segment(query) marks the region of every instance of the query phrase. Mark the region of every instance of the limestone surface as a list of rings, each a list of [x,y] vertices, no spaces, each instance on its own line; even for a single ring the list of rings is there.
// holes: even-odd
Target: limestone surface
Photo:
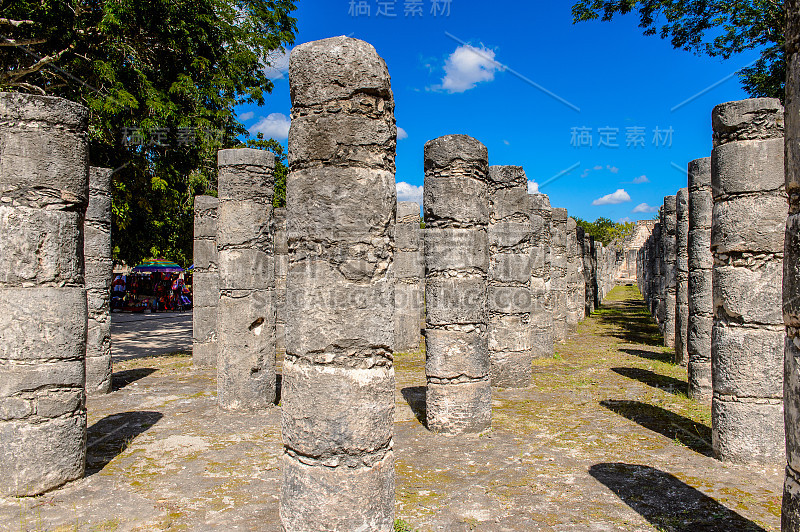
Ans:
[[[532,355],[534,359],[545,358],[551,358],[554,353],[553,310],[553,299],[551,283],[551,237],[550,230],[552,219],[552,210],[548,196],[541,194],[534,194],[529,196],[531,226],[532,230],[531,249],[531,315],[530,319]]]
[[[781,308],[781,290],[787,199],[783,170],[783,115],[779,100],[756,99],[719,105],[714,111],[715,145],[712,155],[712,190],[713,198],[711,246],[714,261],[712,273],[712,292],[714,311],[711,344],[713,392],[712,409],[713,443],[715,454],[723,461],[769,464],[784,458],[783,373],[784,326]]]
[[[396,201],[394,169],[396,134],[393,98],[387,66],[371,45],[353,38],[337,37],[298,45],[291,53],[289,71],[292,104],[286,210],[288,245],[286,309],[286,355],[283,363],[282,400],[282,483],[280,499],[281,522],[285,531],[356,530],[392,531],[394,520],[395,476],[393,446],[393,429],[395,376],[393,362],[395,301],[394,260]]]
[[[395,327],[394,332],[395,352],[414,352],[420,349],[421,333],[421,323],[424,318],[424,261],[422,245],[422,234],[419,204],[412,202],[398,202],[397,208],[395,232],[395,250],[394,254],[395,268]]]
[[[89,172],[87,152],[88,110],[82,106],[59,98],[0,92],[0,339],[0,496],[36,496],[84,475],[86,451],[85,367],[88,311],[84,274],[84,220],[89,197]]]
[[[426,284],[426,417],[429,430],[441,433],[456,434],[481,432],[491,427],[491,384],[490,379],[488,287],[489,261],[489,178],[488,152],[485,146],[473,138],[463,135],[450,135],[430,141],[425,145],[424,156],[425,172],[424,207],[426,226],[424,234]],[[515,301],[512,286],[507,301]],[[528,308],[521,307],[517,314],[523,314]],[[494,240],[501,243],[499,233]]]
[[[555,342],[564,342],[567,335],[568,296],[567,287],[568,256],[567,251],[567,226],[568,214],[566,209],[552,208],[551,229],[551,292],[553,303],[553,334]]]
[[[676,197],[676,214],[677,218],[676,239],[676,285],[675,336],[675,362],[680,365],[688,365],[688,338],[689,310],[688,306],[689,284],[688,240],[689,226],[689,213],[688,209],[689,193],[688,188],[680,189]]]
[[[196,196],[194,204],[194,248],[193,252],[194,270],[193,276],[192,357],[194,364],[198,366],[217,367],[217,316],[219,300],[219,266],[217,244],[218,198],[208,196]]]

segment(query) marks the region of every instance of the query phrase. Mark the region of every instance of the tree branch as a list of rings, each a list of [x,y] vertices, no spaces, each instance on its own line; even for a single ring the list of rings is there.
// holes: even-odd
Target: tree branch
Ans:
[[[47,65],[59,59],[64,54],[72,48],[72,45],[58,52],[58,53],[40,58],[36,63],[26,68],[21,68],[11,72],[3,73],[0,78],[0,82],[10,81],[15,82],[19,79],[29,74],[37,72]]]
[[[33,24],[36,23],[32,20],[13,20],[4,18],[0,18],[0,25],[2,25],[18,27],[24,24]]]
[[[19,41],[11,38],[7,38],[3,41],[0,41],[0,47],[25,46],[35,45],[40,44],[47,42],[47,38],[40,38],[23,40]]]

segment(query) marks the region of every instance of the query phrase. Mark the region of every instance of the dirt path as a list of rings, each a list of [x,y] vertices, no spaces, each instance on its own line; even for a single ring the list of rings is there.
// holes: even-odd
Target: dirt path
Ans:
[[[447,437],[430,434],[418,419],[424,419],[424,353],[397,355],[397,402],[395,436],[398,530],[577,531],[778,531],[783,464],[766,471],[722,464],[710,457],[710,408],[685,398],[686,370],[668,363],[670,352],[658,346],[658,333],[633,287],[615,288],[600,311],[583,323],[567,343],[558,347],[556,358],[535,363],[533,387],[522,390],[494,390],[493,430],[477,437]],[[0,501],[0,530],[281,530],[278,521],[280,430],[280,409],[257,415],[231,415],[216,411],[214,372],[194,370],[187,355],[128,360],[115,366],[115,393],[89,402],[90,422],[87,478],[34,500]]]

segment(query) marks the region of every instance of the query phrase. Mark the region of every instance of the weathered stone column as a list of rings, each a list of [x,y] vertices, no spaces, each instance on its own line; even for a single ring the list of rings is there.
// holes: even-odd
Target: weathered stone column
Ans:
[[[113,268],[111,238],[111,169],[91,167],[89,174],[89,197],[84,226],[84,258],[88,313],[86,356],[86,394],[105,394],[111,391],[112,375],[110,303]]]
[[[282,422],[284,450],[280,518],[286,531],[357,530],[392,531],[394,518],[395,481],[392,445],[395,384],[393,363],[394,323],[393,243],[396,207],[395,168],[396,127],[390,77],[385,63],[370,44],[344,36],[299,45],[291,52],[289,74],[292,104],[292,123],[289,136],[289,174],[287,182],[287,208],[289,255],[286,315],[286,354],[283,365]]]
[[[490,360],[488,349],[487,281],[489,262],[488,226],[489,222],[488,199],[488,153],[485,146],[473,138],[463,135],[450,135],[430,141],[425,146],[424,158],[425,164],[424,211],[426,226],[424,237],[426,278],[427,412],[428,428],[435,432],[455,434],[480,432],[491,427],[491,405]]]
[[[551,266],[550,229],[552,218],[552,210],[548,196],[541,194],[529,195],[531,229],[532,230],[531,249],[531,316],[530,321],[532,354],[533,358],[551,358],[554,353],[553,322],[553,300],[551,288]]]
[[[422,237],[420,210],[419,204],[412,202],[398,202],[395,231],[395,330],[394,334],[395,352],[417,352],[420,348],[421,333],[420,318],[423,311],[424,287],[424,265],[421,241]]]
[[[566,300],[567,311],[566,315],[567,329],[569,333],[574,333],[579,322],[578,301],[578,281],[579,277],[578,264],[578,259],[579,251],[577,241],[577,226],[575,220],[569,216],[567,223],[566,229],[567,245],[567,249]]]
[[[553,335],[556,342],[565,342],[567,334],[567,224],[568,214],[566,209],[553,207],[551,223],[551,287],[553,302]]]
[[[578,316],[578,321],[581,322],[586,318],[587,293],[586,288],[586,268],[585,264],[586,250],[586,237],[584,229],[576,226],[577,248],[577,253],[576,257],[578,274],[577,279],[576,303]]]
[[[653,229],[650,256],[652,272],[650,282],[651,304],[651,314],[660,328],[660,317],[659,313],[663,296],[661,290],[662,283],[661,246],[661,232],[662,226],[660,222],[655,224]]]
[[[800,532],[800,2],[796,0],[786,0],[787,20],[786,42],[787,58],[786,109],[785,167],[786,185],[790,203],[789,216],[786,227],[783,290],[783,310],[787,336],[785,340],[785,377],[784,388],[786,445],[787,463],[782,513],[782,531]]]
[[[220,297],[218,307],[218,364],[217,369],[218,403],[221,408],[229,410],[258,410],[272,406],[276,400],[274,239],[273,201],[274,179],[274,155],[267,151],[244,148],[218,151],[219,176],[218,181],[218,248]]]
[[[489,174],[489,263],[488,294],[489,330],[488,341],[491,364],[491,382],[493,386],[512,388],[522,388],[530,385],[532,366],[531,328],[530,323],[532,307],[531,288],[531,275],[532,231],[528,193],[528,180],[522,166],[491,166]]]
[[[595,274],[593,260],[595,242],[593,236],[585,234],[584,239],[584,248],[583,263],[584,261],[585,302],[584,317],[588,317],[595,311],[596,307],[593,286],[593,279]]]
[[[85,367],[87,323],[87,296],[84,283],[83,244],[84,219],[89,193],[87,142],[88,110],[81,105],[58,98],[0,92],[0,443],[0,496],[35,496],[83,476],[86,452]]]
[[[785,334],[781,309],[782,264],[787,206],[784,175],[783,109],[777,99],[753,99],[718,105],[713,112],[714,142],[712,165],[713,206],[711,248],[714,257],[713,276],[714,323],[712,333],[712,368],[713,376],[712,431],[714,452],[723,461],[772,464],[784,461],[783,384],[783,355]]]
[[[712,275],[713,259],[710,248],[711,240],[712,208],[713,203],[711,185],[711,157],[691,161],[688,166],[689,186],[689,230],[688,239],[689,293],[688,300],[689,320],[687,348],[688,358],[688,394],[690,398],[701,401],[710,402],[712,397],[711,360],[711,337],[713,321]]]
[[[192,283],[193,295],[193,335],[192,358],[194,365],[201,367],[217,367],[217,315],[220,296],[219,287],[219,266],[217,244],[218,199],[210,196],[196,196],[194,202],[194,232],[193,255],[194,270]]]
[[[688,246],[689,219],[688,202],[688,188],[680,189],[676,197],[676,215],[677,219],[676,238],[676,272],[675,351],[675,363],[684,366],[688,365],[688,349],[687,345],[688,335],[689,310],[688,305],[689,281]]]
[[[662,276],[663,312],[661,316],[661,327],[665,347],[674,347],[675,343],[676,320],[675,313],[676,309],[677,273],[677,246],[676,242],[677,228],[677,199],[675,195],[665,197],[662,212]]]
[[[274,209],[275,233],[275,253],[274,257],[275,263],[276,324],[276,352],[281,355],[285,354],[286,350],[285,322],[286,304],[286,294],[287,290],[286,283],[288,268],[288,244],[286,210],[284,207]]]

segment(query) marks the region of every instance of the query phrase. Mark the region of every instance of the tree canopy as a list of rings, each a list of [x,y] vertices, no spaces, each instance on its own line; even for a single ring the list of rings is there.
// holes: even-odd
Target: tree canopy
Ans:
[[[579,0],[572,8],[574,22],[596,20],[611,21],[614,16],[638,13],[640,26],[646,35],[658,35],[664,39],[669,38],[674,48],[726,59],[748,50],[760,50],[762,56],[753,64],[738,72],[744,88],[752,97],[784,97],[785,73],[784,45],[785,15],[782,0]]]
[[[620,242],[633,233],[635,228],[635,224],[631,222],[616,223],[609,219],[601,217],[593,222],[589,222],[573,216],[574,219],[579,227],[583,228],[586,234],[593,236],[595,240],[601,242],[605,247],[615,240]]]
[[[294,0],[15,0],[0,4],[0,89],[59,96],[85,104],[90,110],[90,165],[113,168],[113,241],[115,258],[132,264],[150,256],[170,259],[188,267],[192,256],[193,197],[198,194],[216,195],[216,154],[219,149],[241,146],[240,138],[249,134],[236,117],[234,106],[247,103],[263,105],[265,96],[273,87],[264,70],[276,52],[295,42]],[[261,138],[254,147],[275,151],[279,162],[284,157],[281,145]]]

